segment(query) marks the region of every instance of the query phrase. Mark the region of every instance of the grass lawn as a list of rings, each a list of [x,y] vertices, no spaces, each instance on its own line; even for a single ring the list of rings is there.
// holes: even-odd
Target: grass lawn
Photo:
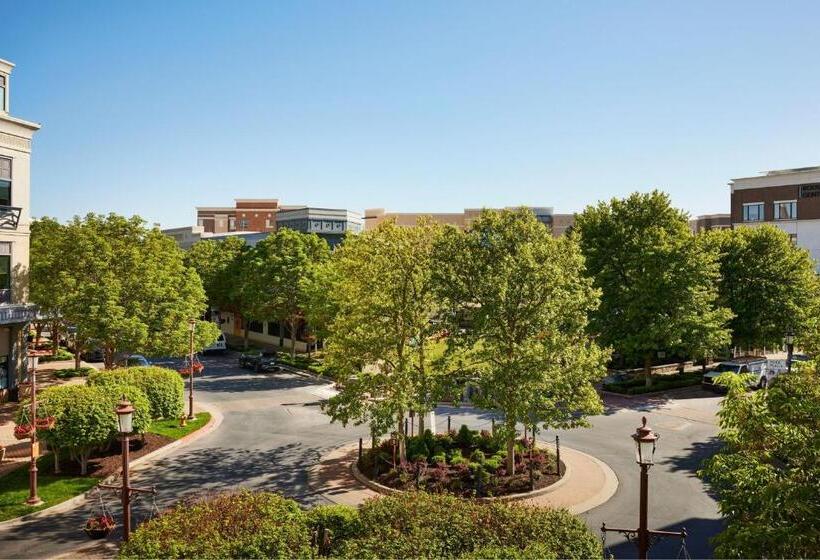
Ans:
[[[38,458],[38,495],[45,502],[39,506],[34,507],[23,504],[29,495],[29,472],[28,465],[17,469],[0,478],[0,522],[53,506],[85,492],[97,484],[100,479],[96,477],[89,477],[54,475],[53,470],[54,459],[49,455]]]
[[[199,429],[205,425],[210,421],[211,415],[207,412],[199,412],[194,420],[189,420],[186,426],[180,428],[178,419],[166,419],[154,421],[149,428],[148,432],[164,436],[175,440],[183,437]]]

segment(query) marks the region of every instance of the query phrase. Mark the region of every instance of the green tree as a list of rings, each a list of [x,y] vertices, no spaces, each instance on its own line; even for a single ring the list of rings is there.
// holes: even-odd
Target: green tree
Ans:
[[[325,319],[324,331],[327,335],[325,364],[340,377],[341,392],[329,400],[326,409],[335,422],[369,423],[374,437],[384,434],[394,427],[399,437],[400,458],[405,459],[404,415],[411,410],[422,412],[435,406],[438,370],[432,367],[431,349],[437,343],[431,335],[439,328],[432,322],[439,310],[432,281],[433,249],[441,234],[441,227],[424,221],[411,228],[400,227],[389,220],[372,231],[349,237],[333,254],[331,259],[315,277],[323,280],[325,298],[319,308]]]
[[[317,266],[329,258],[330,252],[326,241],[313,234],[304,234],[288,228],[283,228],[258,243],[249,253],[245,264],[246,270],[244,294],[247,298],[248,306],[246,313],[251,319],[262,320],[275,319],[289,327],[291,340],[291,355],[295,356],[297,331],[303,319],[303,310],[307,303],[306,287]]]
[[[514,211],[484,211],[466,232],[449,229],[437,247],[434,277],[449,325],[448,356],[455,357],[460,369],[471,374],[479,389],[474,401],[480,406],[503,411],[504,421],[501,431],[507,442],[507,471],[515,473],[515,430],[518,423],[557,428],[567,428],[585,425],[585,415],[601,413],[602,406],[593,384],[604,376],[608,353],[597,346],[587,334],[587,314],[597,309],[599,293],[585,276],[584,261],[574,237],[554,239],[549,230],[528,209]]]
[[[182,252],[172,239],[155,228],[147,229],[139,217],[88,215],[83,219],[75,218],[63,227],[62,244],[55,249],[60,251],[60,259],[52,269],[59,287],[51,304],[58,310],[66,323],[76,327],[76,355],[94,343],[104,350],[106,368],[112,368],[116,353],[124,351],[141,352],[151,355],[185,355],[189,345],[188,321],[201,315],[205,309],[205,294],[196,271],[184,265]],[[207,321],[198,321],[195,346],[200,349],[212,343],[218,334],[217,326]]]
[[[218,309],[231,310],[235,305],[237,290],[237,284],[241,280],[240,263],[241,256],[249,249],[243,238],[235,236],[230,236],[220,241],[205,239],[196,242],[185,254],[185,261],[186,265],[196,270],[200,277],[210,306]]]
[[[687,215],[671,206],[668,195],[657,190],[650,193],[635,193],[624,199],[616,199],[588,207],[577,217],[575,230],[580,234],[580,245],[595,286],[601,290],[601,305],[591,316],[592,331],[598,334],[602,343],[610,346],[622,357],[644,363],[647,386],[651,384],[651,367],[653,358],[659,351],[706,355],[729,344],[729,332],[726,326],[732,315],[730,310],[717,304],[719,271],[715,253],[704,249],[689,229]]]
[[[807,251],[794,245],[784,231],[770,224],[757,227],[742,227],[730,230],[718,230],[705,233],[705,244],[712,246],[718,252],[721,278],[719,286],[720,304],[731,309],[735,316],[730,323],[733,345],[745,348],[773,347],[781,344],[785,333],[791,329],[799,335],[806,335],[811,330],[812,310],[817,308],[818,282],[813,262]]]
[[[817,524],[820,517],[820,362],[799,364],[793,373],[778,375],[767,390],[748,393],[745,380],[737,376],[725,376],[730,390],[719,411],[720,437],[725,444],[721,451],[709,459],[701,473],[717,493],[721,512],[725,518],[725,530],[715,538],[716,556],[722,558],[814,558],[820,556],[820,532]]]
[[[30,250],[29,291],[29,300],[38,305],[39,310],[49,324],[55,353],[59,343],[59,335],[64,329],[60,307],[60,297],[62,290],[59,273],[63,252],[66,247],[65,228],[56,220],[46,217],[31,222]],[[37,339],[42,329],[38,324],[37,333]]]

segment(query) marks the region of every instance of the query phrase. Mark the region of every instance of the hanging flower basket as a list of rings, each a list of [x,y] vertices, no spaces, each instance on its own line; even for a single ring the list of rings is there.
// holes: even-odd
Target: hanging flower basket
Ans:
[[[193,366],[193,370],[195,374],[200,374],[204,370],[204,366],[203,364],[199,362],[195,362]]]
[[[45,417],[35,419],[35,425],[36,429],[41,430],[52,430],[56,422],[56,418],[53,416],[47,416]]]
[[[181,368],[177,370],[179,374],[185,377],[191,374],[191,370],[190,368],[186,366]]]
[[[113,518],[108,515],[102,515],[100,516],[92,517],[88,519],[84,528],[84,532],[92,539],[101,539],[107,537],[113,530],[116,526]]]
[[[35,431],[35,426],[31,424],[23,424],[15,426],[14,431],[14,437],[18,440],[23,440],[31,438]]]

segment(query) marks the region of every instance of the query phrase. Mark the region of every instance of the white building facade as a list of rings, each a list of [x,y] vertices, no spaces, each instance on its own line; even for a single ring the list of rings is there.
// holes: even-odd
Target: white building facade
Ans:
[[[14,117],[10,113],[12,63],[0,59],[0,400],[5,400],[15,394],[15,389],[25,372],[25,339],[30,321],[36,318],[36,309],[27,302],[28,286],[30,218],[30,164],[32,137],[41,125]]]

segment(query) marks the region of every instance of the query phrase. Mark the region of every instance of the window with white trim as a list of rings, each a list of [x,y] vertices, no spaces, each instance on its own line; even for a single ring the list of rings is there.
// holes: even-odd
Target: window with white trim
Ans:
[[[774,220],[793,220],[797,219],[797,204],[796,200],[792,200],[788,201],[774,201]]]
[[[7,76],[3,74],[0,74],[0,111],[7,111]]]
[[[749,222],[764,221],[764,203],[760,202],[761,203],[749,203],[743,204],[743,222]]]
[[[0,157],[0,206],[11,206],[12,169],[12,162],[11,158],[4,157]]]

